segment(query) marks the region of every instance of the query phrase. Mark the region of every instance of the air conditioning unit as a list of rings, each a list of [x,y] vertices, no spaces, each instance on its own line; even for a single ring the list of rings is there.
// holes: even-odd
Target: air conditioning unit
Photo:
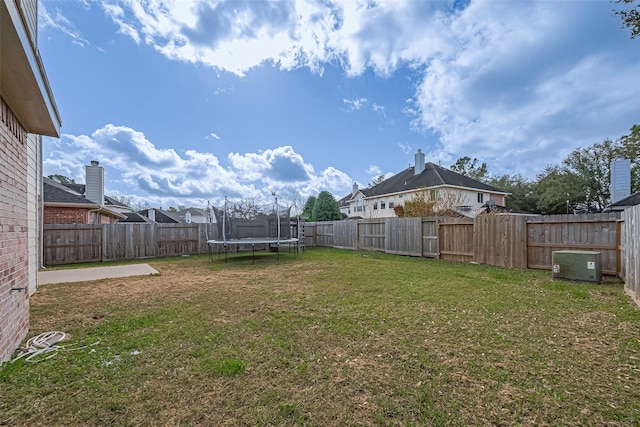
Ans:
[[[601,252],[572,250],[552,251],[552,262],[553,280],[558,279],[583,282],[599,283],[602,281],[601,256]]]

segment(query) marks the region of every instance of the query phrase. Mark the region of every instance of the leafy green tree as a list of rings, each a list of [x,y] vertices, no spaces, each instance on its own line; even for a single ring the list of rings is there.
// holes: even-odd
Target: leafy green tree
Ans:
[[[631,192],[640,191],[640,126],[636,125],[631,128],[631,132],[614,141],[608,139],[585,148],[579,148],[570,153],[563,161],[561,165],[549,167],[538,176],[537,191],[539,197],[538,206],[543,213],[565,213],[574,209],[587,209],[591,211],[601,211],[610,201],[610,173],[612,161],[618,158],[624,158],[631,161]]]
[[[640,35],[640,3],[635,0],[616,0],[616,3],[622,3],[620,4],[630,5],[631,7],[621,10],[615,11],[615,14],[619,16],[622,20],[624,26],[631,30],[631,37],[632,39]]]
[[[506,197],[505,204],[508,209],[516,209],[534,213],[538,211],[538,202],[539,196],[536,190],[536,183],[526,178],[519,174],[513,175],[506,174],[500,177],[494,177],[487,182],[493,186],[510,194]]]
[[[319,192],[319,194],[314,204],[312,215],[313,221],[326,221],[339,220],[341,219],[341,215],[338,202],[330,192],[326,191]]]
[[[630,130],[630,134],[622,136],[619,140],[620,148],[619,157],[631,160],[631,189],[632,193],[640,190],[640,125],[634,125]]]
[[[313,221],[314,220],[313,215],[313,211],[317,198],[314,196],[310,196],[307,200],[304,206],[303,210],[302,215]]]
[[[47,176],[48,178],[58,182],[61,184],[75,184],[75,180],[66,176],[58,174],[52,174],[54,175],[49,175]]]
[[[450,168],[451,170],[476,180],[481,181],[488,179],[488,170],[485,162],[478,165],[479,161],[476,157],[472,160],[469,156],[459,158]]]
[[[581,177],[561,166],[549,166],[537,177],[536,190],[538,211],[543,214],[562,214],[571,213],[576,209],[583,206],[586,200],[585,193],[583,189],[585,184]]]

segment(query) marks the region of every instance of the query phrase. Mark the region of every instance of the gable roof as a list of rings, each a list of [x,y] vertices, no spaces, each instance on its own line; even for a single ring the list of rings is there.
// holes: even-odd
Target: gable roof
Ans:
[[[438,186],[454,186],[505,194],[507,193],[494,187],[463,175],[429,162],[425,164],[425,168],[421,173],[416,175],[412,166],[372,187],[367,189],[362,193],[367,197],[383,195]]]
[[[89,208],[92,207],[99,207],[96,203],[88,200],[82,195],[68,187],[49,178],[43,176],[43,193],[44,203],[75,204],[85,205]]]
[[[640,204],[640,190],[626,197],[608,205],[606,209],[613,208],[621,208],[633,206]]]
[[[75,208],[100,209],[105,215],[122,219],[126,216],[110,210],[104,207],[102,207],[96,203],[87,199],[81,194],[66,185],[61,184],[56,181],[46,177],[43,177],[43,201],[45,205]]]
[[[175,215],[179,216],[183,219],[188,211],[192,216],[199,216],[208,217],[208,215],[206,211],[202,209],[198,208],[190,207],[192,208],[186,208],[175,212]]]
[[[59,184],[83,196],[86,191],[86,184],[70,183],[63,184]],[[120,202],[113,198],[105,195],[104,197],[105,201],[104,206],[111,206],[122,207],[131,209],[131,207],[121,202]]]
[[[126,212],[122,214],[127,218],[119,221],[119,223],[151,223],[151,221],[147,218],[140,214],[136,212]]]
[[[152,209],[147,209],[138,211],[138,213],[148,218],[149,218],[149,211],[151,210],[155,211],[154,214],[156,224],[157,223],[184,223],[184,221],[173,213],[166,211],[158,209],[150,208]]]
[[[113,206],[132,209],[131,207],[111,197],[104,195],[105,201],[105,205],[109,206]]]

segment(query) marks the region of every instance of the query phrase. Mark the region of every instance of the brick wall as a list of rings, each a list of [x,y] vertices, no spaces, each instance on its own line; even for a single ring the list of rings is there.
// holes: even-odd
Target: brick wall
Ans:
[[[43,224],[92,224],[90,220],[91,216],[88,209],[81,208],[59,207],[45,206],[43,216]]]
[[[17,121],[2,99],[0,99],[0,168],[0,361],[7,360],[27,334],[29,326],[29,295],[27,290],[29,286],[28,205],[27,176],[27,157],[26,134]],[[12,290],[12,288],[22,288],[19,290]]]

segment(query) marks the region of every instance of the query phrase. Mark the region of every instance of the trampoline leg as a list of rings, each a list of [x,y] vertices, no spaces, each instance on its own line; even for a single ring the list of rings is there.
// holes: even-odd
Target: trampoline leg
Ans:
[[[252,264],[255,264],[255,244],[252,244]]]

